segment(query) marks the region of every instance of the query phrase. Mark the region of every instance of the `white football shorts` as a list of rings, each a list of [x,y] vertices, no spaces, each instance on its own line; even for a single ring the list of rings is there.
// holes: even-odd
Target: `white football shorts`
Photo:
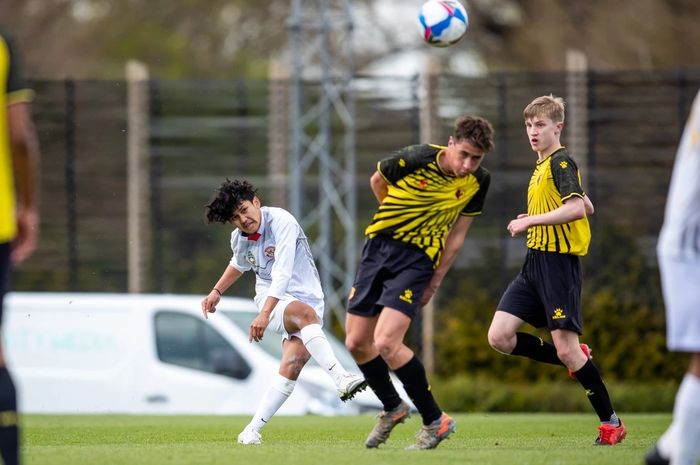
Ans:
[[[684,261],[679,259],[659,256],[659,263],[666,311],[667,329],[667,346],[670,351],[695,353],[700,352],[700,261]]]
[[[283,298],[278,303],[270,314],[270,321],[267,329],[283,335],[283,339],[290,339],[293,335],[301,339],[300,333],[299,331],[289,334],[284,327],[284,313],[287,307],[291,302],[300,300],[286,293]],[[303,302],[305,303],[313,308],[320,321],[323,326],[324,304],[323,300],[317,302]]]

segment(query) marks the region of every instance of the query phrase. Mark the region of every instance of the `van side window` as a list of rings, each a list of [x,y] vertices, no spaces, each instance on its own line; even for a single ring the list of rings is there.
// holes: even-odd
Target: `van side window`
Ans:
[[[160,311],[155,314],[156,345],[158,357],[163,362],[179,366],[222,375],[238,379],[244,379],[248,377],[252,370],[250,366],[235,348],[213,328],[201,320],[190,315],[169,311]]]

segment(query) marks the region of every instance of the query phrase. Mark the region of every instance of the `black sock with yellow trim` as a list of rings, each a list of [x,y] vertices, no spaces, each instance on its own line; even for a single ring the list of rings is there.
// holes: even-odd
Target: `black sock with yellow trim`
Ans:
[[[518,332],[516,334],[517,340],[516,345],[510,355],[524,356],[540,362],[557,365],[565,366],[558,357],[556,349],[554,345],[538,337],[528,333]]]
[[[0,453],[5,465],[17,465],[19,462],[19,440],[16,393],[15,388],[9,373],[6,367],[0,367]]]
[[[369,386],[377,396],[383,405],[384,411],[391,411],[400,405],[401,399],[391,380],[388,366],[381,356],[377,356],[376,358],[366,363],[358,365],[366,380]]]
[[[584,366],[573,374],[584,388],[591,404],[599,417],[601,422],[610,422],[617,419],[613,408],[609,394],[598,370],[591,360],[588,360]]]
[[[394,370],[398,378],[402,381],[404,388],[418,410],[422,417],[425,426],[440,418],[442,413],[435,400],[430,390],[425,370],[421,362],[415,356],[403,366]]]

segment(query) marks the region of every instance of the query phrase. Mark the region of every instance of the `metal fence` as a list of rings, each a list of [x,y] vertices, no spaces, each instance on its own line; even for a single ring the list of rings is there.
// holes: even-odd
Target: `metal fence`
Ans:
[[[259,187],[263,202],[272,198],[284,205],[283,187],[269,176],[270,163],[279,163],[279,150],[284,151],[284,134],[270,132],[271,112],[284,111],[284,82],[252,81],[151,81],[148,87],[150,119],[149,129],[151,246],[148,251],[150,267],[146,289],[155,292],[200,293],[209,289],[229,261],[228,227],[203,224],[203,206],[224,177],[248,178]],[[127,136],[126,83],[122,81],[65,81],[33,81],[37,94],[34,111],[42,149],[42,232],[39,252],[15,272],[15,290],[125,291],[127,287]],[[438,76],[432,89],[425,89],[420,78],[356,76],[355,82],[358,215],[357,242],[376,205],[367,182],[379,159],[406,145],[422,142],[446,143],[453,119],[461,113],[479,114],[491,120],[497,130],[497,149],[483,161],[493,178],[483,215],[476,221],[456,266],[467,267],[489,247],[500,248],[504,268],[515,266],[524,252],[523,241],[508,239],[505,228],[509,219],[525,209],[525,191],[535,159],[525,138],[522,108],[538,95],[553,93],[567,98],[566,73],[501,73],[481,78]],[[584,153],[573,153],[585,171],[584,184],[597,208],[592,227],[609,223],[633,232],[635,240],[653,259],[652,245],[662,221],[665,198],[675,150],[692,100],[700,86],[700,70],[683,69],[641,72],[588,72],[581,76],[584,105],[567,109],[567,122],[585,114],[583,137],[574,146]],[[436,99],[432,123],[440,136],[431,141],[421,141],[420,96],[430,90]],[[593,246],[588,268],[603,265]],[[242,293],[252,292],[250,278],[239,288]],[[318,181],[310,177],[304,187],[311,189]],[[569,129],[564,131],[563,142],[568,142]]]

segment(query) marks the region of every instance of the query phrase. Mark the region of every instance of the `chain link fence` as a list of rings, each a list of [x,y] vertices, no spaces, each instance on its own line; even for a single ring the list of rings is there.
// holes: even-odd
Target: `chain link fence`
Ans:
[[[209,289],[229,261],[228,227],[203,224],[203,206],[224,177],[248,179],[259,187],[263,201],[284,205],[289,186],[269,172],[284,171],[286,130],[280,123],[279,112],[286,112],[286,81],[149,81],[148,86],[149,227],[148,270],[143,289],[154,292],[199,293]],[[127,126],[127,83],[123,81],[33,81],[37,95],[33,111],[42,147],[42,231],[39,252],[15,272],[14,288],[18,290],[127,291]],[[357,243],[377,204],[367,186],[377,160],[406,145],[422,142],[446,143],[454,117],[466,112],[491,119],[497,134],[497,148],[483,161],[494,177],[483,214],[475,223],[456,265],[463,269],[497,249],[504,282],[524,254],[523,241],[508,238],[505,227],[510,218],[525,210],[525,190],[535,159],[525,137],[521,111],[535,96],[552,93],[567,98],[567,73],[501,73],[481,78],[436,76],[433,89],[423,89],[419,77],[409,78],[357,76],[355,80],[358,224]],[[603,268],[605,260],[596,249],[596,230],[602,225],[612,225],[631,232],[648,260],[653,263],[653,246],[663,218],[663,208],[675,150],[692,100],[700,86],[700,70],[629,72],[585,72],[578,80],[584,103],[568,108],[567,121],[579,121],[578,141],[567,140],[571,128],[566,128],[563,138],[584,171],[584,186],[597,208],[592,220],[594,242],[586,269]],[[435,101],[431,122],[439,135],[434,141],[421,141],[420,96],[429,90]],[[241,294],[252,293],[252,278],[239,288]],[[310,177],[303,188],[311,189],[319,181]],[[270,120],[277,117],[273,130]]]

